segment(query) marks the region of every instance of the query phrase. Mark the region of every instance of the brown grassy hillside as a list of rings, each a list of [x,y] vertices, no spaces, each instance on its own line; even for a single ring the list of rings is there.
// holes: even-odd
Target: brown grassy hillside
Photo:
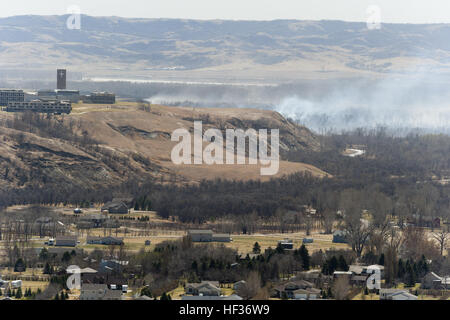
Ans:
[[[92,187],[118,184],[129,179],[143,180],[152,177],[161,181],[182,182],[194,182],[203,179],[225,178],[232,179],[267,179],[271,177],[260,177],[258,166],[250,165],[191,165],[175,166],[170,159],[170,153],[176,143],[170,140],[173,130],[183,127],[192,130],[194,120],[204,120],[204,130],[209,127],[226,128],[280,128],[280,148],[284,150],[318,150],[318,140],[309,130],[291,123],[275,112],[251,109],[204,109],[181,107],[171,107],[152,105],[150,111],[135,103],[119,103],[115,106],[76,104],[72,114],[63,116],[53,116],[50,120],[43,116],[38,119],[20,119],[17,114],[0,113],[0,138],[3,142],[0,147],[0,156],[4,164],[0,170],[0,187],[4,189],[10,187],[24,187],[31,184],[44,187],[49,183],[63,186],[70,185],[88,185]],[[310,165],[281,161],[278,176],[299,171],[310,171],[313,175],[324,176],[324,172]]]

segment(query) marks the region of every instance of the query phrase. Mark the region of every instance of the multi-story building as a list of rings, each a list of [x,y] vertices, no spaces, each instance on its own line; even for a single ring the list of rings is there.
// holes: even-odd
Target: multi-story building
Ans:
[[[23,90],[7,89],[0,89],[0,106],[7,106],[9,102],[23,102],[24,100],[24,94]]]
[[[56,89],[58,90],[40,90],[38,91],[38,95],[39,99],[44,100],[62,100],[69,101],[73,103],[77,103],[80,99],[80,92],[77,90],[62,90]]]
[[[66,69],[57,69],[57,89],[65,90],[66,88]]]
[[[70,101],[73,103],[77,103],[80,99],[80,92],[77,90],[58,90],[58,89],[54,92],[56,92],[56,98],[60,100],[65,100]]]
[[[9,102],[7,106],[4,110],[8,112],[27,112],[27,111],[43,113],[60,114],[64,113],[69,114],[72,109],[71,103],[66,101],[60,101],[56,100],[50,101],[34,100],[27,102]]]
[[[102,92],[92,92],[91,94],[86,96],[84,100],[87,102],[95,104],[115,104],[115,98],[116,98],[114,93]]]

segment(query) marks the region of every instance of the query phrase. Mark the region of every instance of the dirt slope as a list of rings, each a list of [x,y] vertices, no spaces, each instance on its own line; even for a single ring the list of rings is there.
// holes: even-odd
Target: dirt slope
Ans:
[[[213,127],[222,129],[229,128],[267,128],[280,129],[280,149],[285,150],[318,150],[318,140],[309,130],[291,123],[275,112],[250,109],[207,109],[157,106],[152,104],[151,110],[144,110],[136,103],[120,103],[114,106],[77,104],[69,116],[59,116],[56,120],[74,128],[74,135],[89,137],[95,144],[87,144],[60,137],[57,132],[53,134],[43,134],[33,128],[23,129],[12,128],[5,124],[16,116],[0,111],[0,137],[3,141],[0,147],[0,156],[4,165],[0,172],[0,187],[21,187],[31,183],[43,186],[48,182],[75,185],[88,184],[92,186],[110,184],[118,184],[126,179],[145,179],[150,176],[168,182],[194,182],[203,179],[225,178],[232,179],[270,179],[270,176],[260,176],[259,165],[174,165],[170,158],[172,148],[177,143],[170,140],[172,132],[180,127],[193,131],[193,120],[203,120],[203,130]],[[308,171],[317,176],[326,175],[323,171],[310,165],[281,161],[277,176],[302,171]]]

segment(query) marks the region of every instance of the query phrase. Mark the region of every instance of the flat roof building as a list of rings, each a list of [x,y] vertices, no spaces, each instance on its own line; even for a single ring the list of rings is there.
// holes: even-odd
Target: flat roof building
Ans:
[[[88,102],[95,104],[115,104],[115,98],[116,98],[114,93],[102,92],[92,92],[91,94],[86,97]]]
[[[6,108],[4,108],[4,111],[11,112],[36,112],[40,113],[61,114],[70,114],[72,107],[70,102],[65,101],[61,101],[55,100],[51,101],[33,100],[34,101],[22,102],[9,102]]]
[[[9,89],[0,89],[0,106],[7,106],[9,102],[23,102],[25,94],[24,94],[23,90]]]

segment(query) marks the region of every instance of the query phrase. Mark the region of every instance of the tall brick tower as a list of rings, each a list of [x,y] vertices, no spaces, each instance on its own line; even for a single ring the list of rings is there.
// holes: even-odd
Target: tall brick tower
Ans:
[[[57,69],[57,89],[64,90],[66,89],[66,69]]]

